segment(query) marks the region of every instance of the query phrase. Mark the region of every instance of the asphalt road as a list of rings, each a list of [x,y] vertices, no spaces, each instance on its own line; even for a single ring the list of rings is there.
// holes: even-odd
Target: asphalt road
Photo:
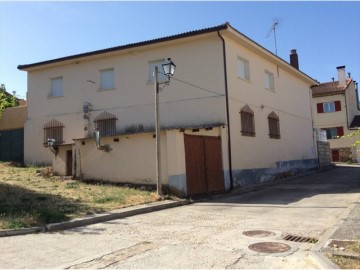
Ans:
[[[144,268],[278,268],[310,268],[317,269],[318,265],[310,256],[310,251],[314,244],[287,241],[282,238],[287,234],[319,239],[330,228],[335,224],[351,203],[360,200],[360,167],[338,167],[332,170],[284,181],[275,185],[263,187],[251,192],[230,196],[170,209],[58,232],[0,238],[0,268]],[[249,245],[260,242],[276,242],[271,246],[267,244],[259,247],[269,251],[271,247],[275,247],[275,253],[266,253],[250,250]],[[253,230],[267,231],[266,237],[258,237],[247,236],[242,233]],[[283,246],[289,250],[283,251]]]

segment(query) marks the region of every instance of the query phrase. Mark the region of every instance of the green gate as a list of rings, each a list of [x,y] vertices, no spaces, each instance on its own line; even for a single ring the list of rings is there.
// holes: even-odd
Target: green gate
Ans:
[[[15,130],[0,131],[0,161],[12,161],[23,162],[24,160],[24,129],[13,129]]]

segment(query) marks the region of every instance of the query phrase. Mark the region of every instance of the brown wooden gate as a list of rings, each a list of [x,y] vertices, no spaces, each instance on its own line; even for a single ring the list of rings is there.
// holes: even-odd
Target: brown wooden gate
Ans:
[[[217,137],[203,136],[194,136],[185,134],[184,136],[187,180],[187,192],[188,196],[201,195],[205,195],[213,193],[219,193],[224,192],[224,182],[222,162],[221,139]]]

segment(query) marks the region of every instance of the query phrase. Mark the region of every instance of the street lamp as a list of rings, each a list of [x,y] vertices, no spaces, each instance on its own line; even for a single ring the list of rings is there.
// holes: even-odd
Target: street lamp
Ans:
[[[171,60],[171,58],[166,59],[168,62],[162,65],[163,70],[168,79],[168,81],[160,83],[158,81],[158,72],[159,74],[158,66],[154,66],[154,75],[155,97],[155,120],[156,142],[156,172],[157,190],[157,194],[159,197],[162,196],[161,173],[161,159],[160,136],[160,125],[159,104],[159,100],[160,84],[166,83],[167,85],[170,81],[170,78],[173,76],[176,66]]]

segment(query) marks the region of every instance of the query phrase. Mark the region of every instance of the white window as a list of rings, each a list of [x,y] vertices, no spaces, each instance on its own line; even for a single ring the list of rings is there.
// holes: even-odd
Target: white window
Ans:
[[[250,81],[249,61],[243,58],[239,57],[238,56],[237,67],[237,73],[238,77],[245,80]]]
[[[100,73],[100,90],[116,89],[115,88],[115,81],[114,70],[112,67],[111,69],[101,70]]]
[[[274,74],[268,71],[265,71],[265,89],[273,90],[275,89],[274,84]]]
[[[57,77],[59,78],[55,78],[51,79],[51,91],[50,96],[53,97],[59,97],[63,96],[63,78],[61,77]]]
[[[323,109],[325,113],[331,112],[335,112],[335,102],[324,102],[323,105]]]
[[[157,60],[159,61],[155,61],[149,62],[149,72],[148,83],[153,83],[154,81],[154,69],[156,65],[158,68],[159,73],[158,74],[158,82],[164,82],[168,80],[167,76],[163,74],[164,72],[162,65],[163,64],[167,62],[164,60]]]

